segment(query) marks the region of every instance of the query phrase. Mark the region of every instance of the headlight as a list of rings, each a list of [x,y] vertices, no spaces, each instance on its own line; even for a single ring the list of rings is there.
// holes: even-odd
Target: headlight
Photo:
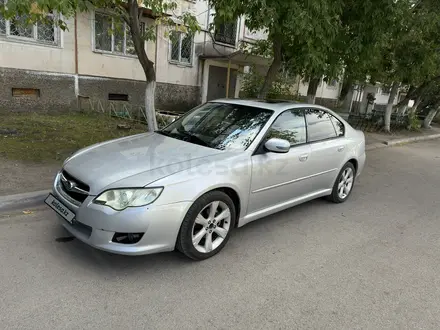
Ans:
[[[96,204],[105,205],[119,211],[126,209],[128,207],[138,207],[147,205],[153,203],[159,196],[164,188],[150,188],[128,189],[118,189],[105,191],[92,201]]]

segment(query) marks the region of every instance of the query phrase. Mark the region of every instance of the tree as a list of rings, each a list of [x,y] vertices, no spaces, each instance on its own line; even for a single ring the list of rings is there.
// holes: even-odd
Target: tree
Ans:
[[[341,16],[341,28],[338,36],[335,40],[333,47],[342,59],[344,67],[344,80],[340,96],[340,101],[342,101],[346,110],[350,107],[353,94],[353,86],[367,83],[375,83],[373,76],[380,66],[380,62],[382,58],[383,46],[387,44],[389,36],[390,27],[394,26],[396,22],[396,17],[399,7],[395,5],[395,0],[366,0],[362,1],[350,0],[344,0]]]
[[[440,12],[440,5],[437,1],[429,0],[421,0],[417,1],[409,0],[395,2],[394,22],[387,34],[387,41],[382,47],[382,58],[375,72],[378,81],[388,83],[393,85],[385,114],[385,123],[384,130],[390,132],[390,120],[393,108],[394,98],[399,84],[409,86],[409,95],[419,94],[415,109],[419,105],[426,90],[426,87],[433,78],[439,75],[440,69],[440,56],[438,46],[438,41],[440,37],[440,23],[438,19]],[[410,98],[406,98],[398,107],[407,107]],[[416,86],[420,86],[419,90]]]
[[[54,12],[60,14],[55,23],[62,29],[67,29],[66,21],[79,12],[86,12],[95,9],[101,9],[115,18],[115,22],[125,22],[129,27],[135,50],[146,77],[145,104],[148,130],[153,131],[157,129],[157,125],[155,113],[155,102],[156,74],[154,64],[147,54],[144,45],[147,40],[156,40],[156,26],[161,24],[186,33],[193,33],[199,30],[196,17],[190,13],[186,12],[179,15],[174,14],[178,4],[173,0],[7,0],[7,6],[0,8],[0,13],[8,19],[19,16],[25,18],[25,24],[31,24],[38,21],[47,21],[49,13]],[[140,21],[145,9],[149,9],[155,21],[155,25],[146,25],[145,30],[141,32]],[[122,28],[116,24],[115,29]]]
[[[298,0],[285,1],[275,0],[209,0],[216,10],[215,24],[234,21],[239,17],[244,16],[246,25],[251,31],[264,30],[267,34],[273,60],[268,70],[259,94],[259,98],[265,98],[272,84],[276,79],[283,62],[290,66],[292,72],[314,78],[321,75],[329,66],[326,51],[336,36],[339,22],[340,1],[322,0],[312,0],[308,1]]]
[[[423,93],[423,97],[419,98],[421,99],[419,105],[420,107],[426,115],[423,121],[423,128],[430,128],[432,121],[440,111],[440,79],[433,79],[425,86]]]

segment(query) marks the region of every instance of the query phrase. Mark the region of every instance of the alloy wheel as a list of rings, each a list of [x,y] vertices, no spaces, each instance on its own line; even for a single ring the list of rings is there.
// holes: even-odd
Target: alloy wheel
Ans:
[[[210,253],[219,247],[227,236],[231,225],[231,213],[229,208],[223,201],[213,201],[204,207],[200,213],[196,217],[192,230],[192,243],[196,250],[202,253]]]
[[[343,172],[340,178],[340,180],[338,184],[338,197],[342,199],[346,199],[349,194],[353,186],[354,174],[354,173],[352,169],[353,168],[347,167]]]

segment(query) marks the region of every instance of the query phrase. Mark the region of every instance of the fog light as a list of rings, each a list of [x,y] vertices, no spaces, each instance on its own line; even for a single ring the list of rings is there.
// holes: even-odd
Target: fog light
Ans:
[[[123,244],[135,244],[139,242],[142,237],[143,237],[144,233],[115,233],[112,239],[112,242]]]

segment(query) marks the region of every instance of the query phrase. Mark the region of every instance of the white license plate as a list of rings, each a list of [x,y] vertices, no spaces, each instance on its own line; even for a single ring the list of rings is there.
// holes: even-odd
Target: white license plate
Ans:
[[[51,194],[49,194],[49,196],[45,199],[45,203],[59,214],[66,220],[70,223],[72,223],[75,217],[75,214],[71,211],[62,203],[58,200]]]

